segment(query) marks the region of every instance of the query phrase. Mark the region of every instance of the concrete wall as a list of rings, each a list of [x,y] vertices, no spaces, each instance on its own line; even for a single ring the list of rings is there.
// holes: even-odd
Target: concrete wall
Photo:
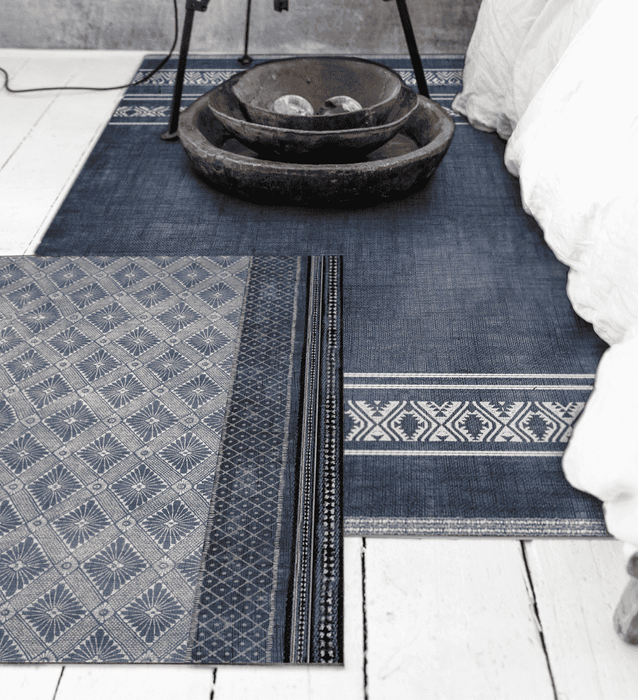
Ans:
[[[171,0],[146,0],[139,2],[122,0],[0,0],[0,47],[20,48],[132,49],[161,52],[170,47],[173,34],[173,6]],[[290,11],[281,13],[273,11],[273,0],[252,0],[250,32],[250,54],[342,53],[347,54],[407,54],[395,3],[381,0],[289,0]],[[473,29],[480,0],[407,0],[421,53],[464,53]],[[206,13],[196,13],[191,51],[242,54],[247,0],[211,0]],[[181,27],[185,5],[184,0],[177,0]]]

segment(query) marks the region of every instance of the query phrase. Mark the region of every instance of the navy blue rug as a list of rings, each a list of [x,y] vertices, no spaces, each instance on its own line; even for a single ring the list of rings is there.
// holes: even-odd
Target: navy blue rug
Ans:
[[[342,661],[341,485],[340,460],[340,261],[336,257],[5,257],[0,273],[0,663],[338,663]]]
[[[566,268],[554,258],[534,220],[521,207],[518,183],[503,167],[504,143],[495,135],[476,131],[455,114],[456,132],[447,155],[425,189],[402,200],[359,209],[339,210],[256,205],[213,191],[193,173],[179,144],[159,141],[168,117],[175,65],[126,95],[37,251],[42,254],[202,254],[332,254],[344,256],[344,509],[346,533],[541,536],[606,536],[600,502],[571,488],[562,475],[560,458],[572,426],[588,395],[598,361],[606,346],[586,323],[574,314],[565,292]],[[447,108],[461,86],[462,57],[425,57],[424,63],[432,97]],[[226,78],[239,67],[233,59],[193,58],[188,66],[184,105]],[[414,85],[408,59],[388,58],[382,60]]]

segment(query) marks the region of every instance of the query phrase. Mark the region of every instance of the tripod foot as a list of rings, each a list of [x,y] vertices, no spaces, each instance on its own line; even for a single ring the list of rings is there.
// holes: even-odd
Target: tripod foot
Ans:
[[[160,136],[160,138],[165,141],[173,141],[178,139],[178,132],[176,131],[170,131],[170,129],[163,132]]]

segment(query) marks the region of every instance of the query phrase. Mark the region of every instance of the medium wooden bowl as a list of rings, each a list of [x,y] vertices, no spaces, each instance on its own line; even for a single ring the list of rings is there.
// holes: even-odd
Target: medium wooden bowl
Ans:
[[[417,107],[399,134],[360,162],[341,164],[301,164],[267,160],[237,141],[208,108],[208,96],[204,95],[195,101],[181,114],[178,131],[180,140],[197,173],[215,188],[228,194],[265,205],[276,204],[341,207],[368,206],[403,197],[424,186],[443,158],[453,137],[455,123],[440,105],[422,96],[417,96]]]
[[[417,107],[418,97],[410,88],[403,86],[387,117],[387,123],[366,128],[323,131],[288,129],[246,121],[233,91],[239,78],[234,77],[208,93],[208,107],[212,114],[242,143],[266,158],[291,162],[308,162],[317,163],[350,162],[358,160],[381,146],[397,134]]]

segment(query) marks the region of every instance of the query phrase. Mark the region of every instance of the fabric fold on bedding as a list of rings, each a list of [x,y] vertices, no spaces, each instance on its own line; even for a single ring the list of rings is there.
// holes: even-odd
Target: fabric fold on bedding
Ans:
[[[634,399],[638,377],[638,193],[635,164],[638,160],[638,94],[631,87],[638,65],[634,46],[638,7],[628,0],[596,0],[575,3],[526,1],[514,5],[500,0],[485,0],[467,56],[463,91],[452,105],[479,128],[495,130],[509,141],[505,153],[506,168],[520,179],[522,204],[541,226],[546,241],[558,259],[569,267],[567,292],[575,312],[592,324],[596,333],[613,347],[605,353],[597,371],[594,390],[576,424],[562,463],[570,484],[604,500],[607,529],[617,537],[638,546],[638,449],[632,436],[638,413]],[[517,13],[516,30],[508,40],[496,18],[504,12]],[[615,435],[611,449],[605,436]]]
[[[638,65],[632,43],[634,22],[628,21],[619,26],[618,16],[638,19],[638,9],[623,14],[628,4],[623,0],[606,0],[591,17],[587,25],[572,43],[553,73],[534,98],[509,142],[505,155],[506,167],[520,178],[523,204],[543,228],[546,241],[560,260],[570,267],[568,295],[577,313],[591,323],[598,334],[610,344],[620,342],[629,329],[638,324],[638,191],[634,169],[638,156],[638,93],[627,89],[627,67]]]
[[[585,24],[601,0],[580,0],[576,2],[561,0],[489,0],[482,3],[474,33],[467,51],[462,91],[453,103],[453,109],[465,115],[474,127],[486,131],[495,131],[504,139],[509,138],[536,93],[554,69],[571,42]]]

